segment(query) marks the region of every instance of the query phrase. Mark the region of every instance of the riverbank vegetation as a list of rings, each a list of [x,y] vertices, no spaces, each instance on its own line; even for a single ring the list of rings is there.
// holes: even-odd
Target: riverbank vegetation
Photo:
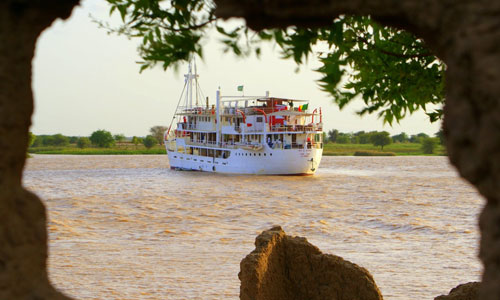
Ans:
[[[154,127],[150,131],[154,134],[143,137],[126,137],[122,134],[112,134],[104,130],[97,130],[88,137],[66,136],[60,134],[31,136],[32,144],[27,151],[33,154],[57,154],[80,155],[123,155],[146,154],[165,154],[165,148],[157,139],[158,135],[161,141],[163,140],[161,132],[164,128]],[[336,130],[331,130],[324,134],[324,155],[386,156],[401,155],[446,155],[441,136],[441,131],[436,133],[436,137],[430,137],[424,133],[408,136],[405,132],[391,137],[389,133],[373,131],[369,132],[343,133]]]
[[[436,133],[434,138],[424,133],[409,135],[404,132],[396,135],[390,136],[388,132],[382,131],[383,132],[373,131],[369,132],[361,131],[354,133],[344,133],[334,129],[324,133],[324,150],[323,155],[345,155],[368,156],[416,155],[446,155],[442,130]]]
[[[165,149],[162,144],[163,138],[163,133],[167,128],[159,126],[153,126],[150,131],[154,135],[149,135],[145,137],[139,137],[135,136],[127,138],[122,134],[118,134],[112,135],[109,131],[103,130],[94,131],[89,137],[65,136],[61,134],[32,136],[33,141],[28,149],[28,153],[39,154],[58,154],[81,155],[121,155],[126,154],[130,155],[137,154],[165,154]]]
[[[426,154],[422,149],[422,145],[418,143],[393,143],[385,147],[383,152],[379,147],[372,144],[349,144],[327,143],[324,146],[323,156],[337,156],[341,155],[348,156],[391,156],[395,155],[399,156],[406,155],[408,156],[413,155],[446,155],[445,148],[441,145],[437,145],[433,154]]]

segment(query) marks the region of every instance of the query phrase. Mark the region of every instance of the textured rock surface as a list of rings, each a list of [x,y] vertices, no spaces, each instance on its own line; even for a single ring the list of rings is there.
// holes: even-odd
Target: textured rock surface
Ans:
[[[256,249],[243,259],[240,265],[239,277],[241,281],[240,294],[240,300],[294,300],[305,299],[309,300],[322,299],[351,300],[350,299],[378,300],[382,297],[371,275],[367,270],[334,255],[322,254],[318,248],[312,245],[304,238],[287,236],[279,226],[263,232],[257,237],[255,243]]]
[[[0,3],[0,173],[0,299],[68,299],[53,288],[49,282],[46,269],[47,249],[47,237],[45,209],[39,198],[21,187],[22,170],[25,162],[29,128],[33,109],[33,102],[31,90],[31,65],[36,39],[43,29],[49,26],[56,17],[68,18],[77,0],[53,0],[49,1],[33,0],[7,0]]]
[[[443,295],[435,298],[435,300],[479,300],[479,293],[480,283],[478,282],[472,282],[464,284],[458,286],[450,291],[449,295]]]
[[[423,38],[429,46],[447,65],[446,80],[447,91],[445,108],[444,131],[450,160],[462,176],[475,186],[487,201],[480,218],[481,241],[480,248],[480,257],[484,265],[484,269],[480,295],[480,299],[498,299],[500,291],[500,113],[500,1],[473,0],[376,0],[372,1],[356,0],[343,1],[335,0],[314,0],[310,1],[292,0],[257,1],[251,0],[217,0],[217,15],[223,17],[242,17],[246,19],[249,26],[259,29],[273,26],[304,25],[311,26],[328,24],[332,18],[342,14],[369,14],[379,22],[411,30],[418,36]]]

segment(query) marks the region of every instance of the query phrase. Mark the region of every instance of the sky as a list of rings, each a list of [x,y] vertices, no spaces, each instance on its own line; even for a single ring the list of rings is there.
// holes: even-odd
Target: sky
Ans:
[[[67,21],[56,20],[39,38],[33,62],[33,87],[35,107],[31,130],[35,135],[60,133],[71,136],[89,136],[94,130],[105,129],[114,134],[123,134],[127,136],[146,136],[153,125],[169,126],[184,85],[183,75],[187,70],[187,64],[178,71],[170,70],[164,71],[160,66],[139,73],[137,47],[141,41],[115,35],[109,35],[92,21],[91,15],[96,19],[118,23],[118,14],[110,19],[108,5],[103,0],[83,0]],[[216,90],[220,87],[223,95],[237,95],[237,86],[244,85],[245,95],[264,95],[267,90],[271,96],[310,100],[309,109],[321,106],[323,114],[324,132],[335,128],[342,132],[385,130],[393,134],[404,132],[414,134],[422,132],[433,135],[440,129],[440,122],[430,123],[424,112],[418,112],[390,127],[375,115],[358,116],[355,112],[362,108],[362,101],[358,100],[341,110],[332,101],[331,96],[320,89],[317,80],[322,76],[313,70],[321,66],[314,56],[296,72],[297,65],[291,60],[281,60],[278,50],[271,45],[265,46],[261,57],[240,58],[228,53],[223,53],[223,46],[215,36],[209,35],[209,41],[204,45],[204,59],[197,62],[200,85],[204,93],[214,103]]]

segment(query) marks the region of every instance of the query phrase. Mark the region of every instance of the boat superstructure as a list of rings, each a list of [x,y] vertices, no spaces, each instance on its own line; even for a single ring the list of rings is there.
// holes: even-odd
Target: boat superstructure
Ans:
[[[308,101],[284,98],[270,97],[268,92],[263,96],[222,96],[220,89],[216,93],[216,104],[210,104],[208,98],[204,99],[198,91],[198,74],[192,72],[190,63],[184,91],[184,105],[177,107],[172,124],[165,134],[165,144],[171,168],[179,170],[195,170],[213,172],[245,174],[314,174],[318,167],[322,157],[323,145],[322,119],[321,108],[310,111],[308,107]]]

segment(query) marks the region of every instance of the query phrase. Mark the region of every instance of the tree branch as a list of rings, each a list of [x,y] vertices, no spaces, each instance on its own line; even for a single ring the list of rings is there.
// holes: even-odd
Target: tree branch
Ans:
[[[217,20],[217,18],[212,16],[211,18],[204,22],[203,23],[190,25],[186,27],[180,28],[176,28],[168,25],[162,22],[161,24],[158,24],[160,27],[166,30],[168,30],[176,32],[180,32],[189,31],[201,28]]]
[[[430,52],[421,53],[417,54],[406,54],[396,53],[382,49],[371,43],[365,38],[360,36],[359,35],[357,40],[362,42],[373,49],[387,55],[396,57],[401,58],[418,58],[432,56],[434,55]]]

